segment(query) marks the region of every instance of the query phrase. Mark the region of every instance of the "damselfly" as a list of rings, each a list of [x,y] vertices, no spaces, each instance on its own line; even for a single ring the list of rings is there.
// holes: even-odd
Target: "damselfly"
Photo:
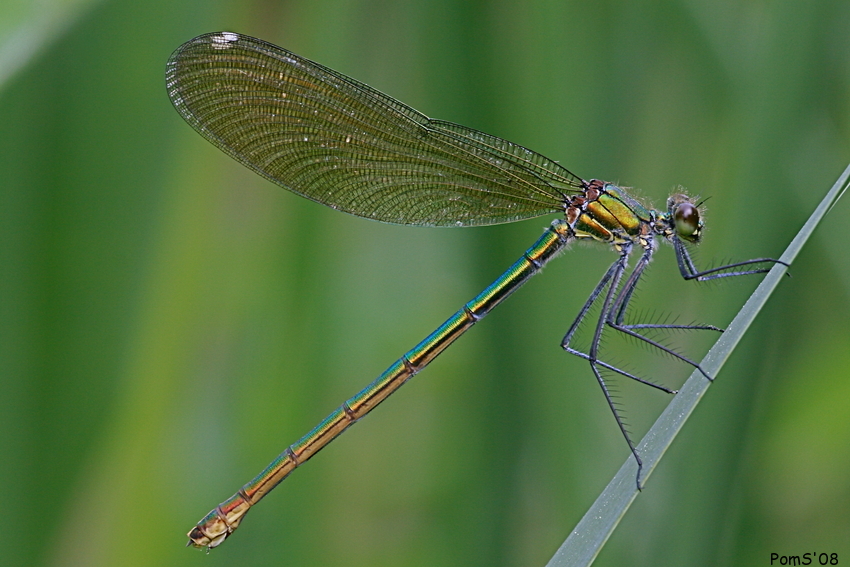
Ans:
[[[599,180],[584,180],[550,159],[511,142],[452,123],[432,119],[362,83],[264,41],[226,31],[199,36],[176,49],[166,65],[167,92],[177,110],[195,130],[245,166],[292,192],[349,214],[389,223],[424,226],[476,226],[510,222],[548,214],[560,215],[543,234],[504,274],[367,386],[281,454],[264,471],[204,517],[188,534],[192,546],[213,548],[221,544],[239,525],[246,512],[290,473],[390,395],[540,269],[572,240],[594,240],[613,247],[619,256],[602,277],[560,343],[564,350],[588,361],[638,466],[637,481],[639,488],[641,460],[601,372],[612,372],[672,394],[676,392],[599,359],[599,346],[605,329],[617,330],[685,362],[712,379],[697,363],[653,339],[647,331],[662,329],[721,330],[709,325],[628,324],[625,317],[634,291],[661,239],[672,243],[682,278],[699,281],[766,272],[775,259],[760,258],[698,271],[686,247],[699,242],[703,229],[699,203],[681,193],[670,196],[663,211],[647,208],[621,188]],[[589,348],[583,350],[570,345],[580,324],[599,300],[601,304]],[[630,272],[627,262],[633,251],[639,256]]]

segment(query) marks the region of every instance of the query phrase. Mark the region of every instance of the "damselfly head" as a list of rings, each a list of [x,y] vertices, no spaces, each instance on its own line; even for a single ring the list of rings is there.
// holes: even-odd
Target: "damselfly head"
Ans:
[[[693,204],[689,196],[682,194],[675,194],[668,198],[668,222],[672,222],[672,226],[675,230],[675,234],[680,238],[691,243],[698,243],[701,237],[701,233],[704,225],[698,206]]]

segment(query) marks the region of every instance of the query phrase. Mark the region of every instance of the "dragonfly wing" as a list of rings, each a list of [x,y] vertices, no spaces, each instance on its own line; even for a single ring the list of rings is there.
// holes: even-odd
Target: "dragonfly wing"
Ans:
[[[339,210],[383,222],[429,226],[470,226],[508,222],[563,210],[566,197],[583,187],[583,181],[549,159],[505,140],[450,123],[430,119],[411,108],[355,80],[264,41],[229,32],[202,35],[177,48],[168,61],[166,73],[167,91],[175,107],[193,128],[232,157],[268,179],[300,195]]]

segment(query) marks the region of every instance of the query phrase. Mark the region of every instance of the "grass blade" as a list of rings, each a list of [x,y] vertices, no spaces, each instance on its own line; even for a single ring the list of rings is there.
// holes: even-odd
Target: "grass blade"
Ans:
[[[31,62],[33,58],[64,33],[90,8],[96,4],[97,0],[44,0],[37,2],[11,2],[7,5],[0,6],[0,90],[21,69]]]

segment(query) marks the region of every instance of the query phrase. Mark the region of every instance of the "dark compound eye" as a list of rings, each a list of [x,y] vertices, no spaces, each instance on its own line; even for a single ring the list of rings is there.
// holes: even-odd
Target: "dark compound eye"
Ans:
[[[696,207],[689,203],[685,202],[677,206],[674,213],[674,217],[675,227],[678,235],[684,238],[689,239],[695,235],[699,229],[699,213]]]

